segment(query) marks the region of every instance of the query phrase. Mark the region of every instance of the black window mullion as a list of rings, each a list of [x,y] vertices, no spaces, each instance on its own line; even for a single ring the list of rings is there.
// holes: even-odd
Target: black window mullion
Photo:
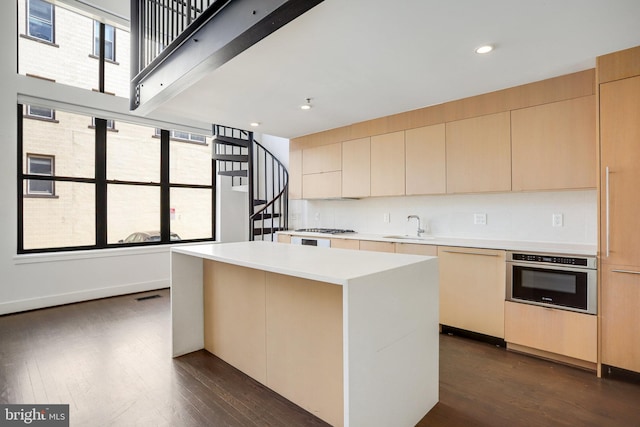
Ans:
[[[23,168],[22,164],[23,160],[22,158],[23,154],[23,105],[18,103],[17,108],[17,189],[17,219],[18,223],[17,232],[17,252],[21,254],[24,250],[24,232],[23,228],[24,224],[23,218],[24,210],[23,188],[24,184]]]
[[[160,230],[161,242],[170,242],[170,167],[170,131],[162,129],[160,134],[161,150],[161,157],[160,178],[161,186],[160,190],[161,194],[160,207]]]
[[[107,120],[96,118],[95,121],[95,179],[96,183],[95,194],[95,201],[96,247],[103,248],[107,246],[107,154]]]
[[[104,93],[105,91],[105,53],[106,47],[105,34],[106,32],[105,28],[105,24],[101,22],[99,25],[99,92]]]

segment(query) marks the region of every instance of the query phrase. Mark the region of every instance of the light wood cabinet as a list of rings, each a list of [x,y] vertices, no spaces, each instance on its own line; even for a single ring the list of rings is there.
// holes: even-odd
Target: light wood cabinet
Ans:
[[[342,147],[340,143],[335,143],[333,144],[323,145],[302,150],[302,171],[303,175],[338,171],[342,169],[342,162],[341,158],[342,152]]]
[[[370,241],[364,240],[360,240],[360,250],[395,253],[395,244],[392,242]]]
[[[292,150],[289,154],[289,200],[302,199],[302,150]]]
[[[597,147],[596,142],[596,110],[595,95],[511,111],[512,177],[512,191],[595,188],[597,179],[596,170]]]
[[[303,199],[316,199],[337,198],[341,197],[341,191],[342,179],[340,170],[334,172],[320,173],[305,175],[302,176],[302,181]]]
[[[445,123],[423,127],[405,131],[405,157],[406,195],[435,194],[442,194],[446,192],[446,168]]]
[[[440,287],[440,324],[449,326],[487,335],[504,339],[504,311],[506,274],[505,257],[505,251],[454,247],[438,247]]]
[[[601,325],[602,347],[602,363],[633,371],[640,372],[640,268],[635,268],[612,266],[607,265],[602,272],[603,284],[601,295]]]
[[[600,188],[602,193],[601,214],[601,238],[602,262],[609,264],[626,265],[640,267],[640,228],[637,223],[640,216],[640,200],[637,195],[640,184],[640,168],[638,160],[640,156],[640,76],[632,78],[616,81],[600,85],[601,176]]]
[[[586,367],[594,368],[597,360],[597,316],[569,311],[507,301],[505,305],[505,340],[511,348],[536,354],[536,349],[550,354],[537,354]],[[591,364],[586,365],[578,361],[585,361]],[[573,361],[565,358],[578,359]]]
[[[371,160],[371,154],[370,137],[354,140],[342,142],[342,197],[366,197],[370,196]]]
[[[347,239],[331,238],[331,248],[347,249],[354,250],[360,250],[360,241],[353,239]]]
[[[405,191],[405,158],[404,131],[400,131],[371,137],[371,196],[393,196],[404,195]]]
[[[282,234],[278,234],[277,239],[278,242],[281,243],[291,243],[291,236],[289,235]]]
[[[437,256],[438,248],[434,245],[419,244],[407,243],[399,243],[395,242],[395,253],[409,254],[429,256]]]
[[[446,161],[447,193],[465,193],[507,191],[511,191],[511,161],[510,112],[505,112],[446,123]]]
[[[342,177],[341,173],[342,161],[342,149],[340,143],[336,143],[302,150],[302,198],[306,199],[327,198],[337,198],[341,197],[342,189]]]

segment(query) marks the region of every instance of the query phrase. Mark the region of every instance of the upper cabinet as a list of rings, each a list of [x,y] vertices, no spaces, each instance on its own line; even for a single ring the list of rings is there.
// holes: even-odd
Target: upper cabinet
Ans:
[[[400,131],[371,137],[371,196],[390,196],[405,195],[405,131]]]
[[[461,193],[511,191],[511,158],[510,115],[509,111],[446,123],[446,179],[447,193]]]
[[[323,198],[332,198],[341,197],[342,175],[341,176],[342,162],[342,147],[340,143],[336,143],[305,149],[302,150],[302,197],[306,199]]]
[[[342,197],[367,197],[371,195],[370,189],[371,165],[371,154],[370,137],[354,140],[342,142]]]
[[[512,173],[512,187],[513,191],[595,188],[597,179],[596,160],[596,101],[593,95],[511,111]]]
[[[437,194],[442,194],[446,192],[446,170],[445,123],[413,129],[405,131],[405,167],[406,195]]]

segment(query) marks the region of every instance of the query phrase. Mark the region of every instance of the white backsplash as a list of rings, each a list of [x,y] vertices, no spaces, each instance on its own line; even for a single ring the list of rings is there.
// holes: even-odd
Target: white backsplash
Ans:
[[[580,190],[575,191],[508,193],[370,198],[355,200],[291,200],[289,210],[291,229],[315,227],[352,229],[360,233],[379,234],[413,234],[416,230],[416,221],[407,222],[407,215],[419,215],[428,233],[441,237],[591,244],[597,244],[597,199],[596,190]],[[560,228],[551,226],[553,214],[562,214],[563,224]],[[486,225],[473,224],[475,213],[486,214]],[[389,222],[384,221],[388,213]]]

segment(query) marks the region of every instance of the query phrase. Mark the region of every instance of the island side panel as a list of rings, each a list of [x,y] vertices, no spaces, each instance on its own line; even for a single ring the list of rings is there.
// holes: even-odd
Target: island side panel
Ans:
[[[171,308],[172,330],[172,356],[177,357],[204,348],[203,309],[202,299],[203,295],[203,260],[198,257],[171,252]]]
[[[344,421],[343,386],[343,305],[343,286],[273,273],[266,273],[267,291],[267,386],[298,405],[334,426],[342,426]]]
[[[266,384],[266,356],[265,293],[265,271],[208,260],[204,260],[204,348],[261,383]]]
[[[347,392],[346,424],[350,426],[414,426],[438,401],[439,380],[438,271],[437,259],[433,258],[416,264],[351,280],[346,284],[345,336],[346,356],[345,375],[348,379]]]

